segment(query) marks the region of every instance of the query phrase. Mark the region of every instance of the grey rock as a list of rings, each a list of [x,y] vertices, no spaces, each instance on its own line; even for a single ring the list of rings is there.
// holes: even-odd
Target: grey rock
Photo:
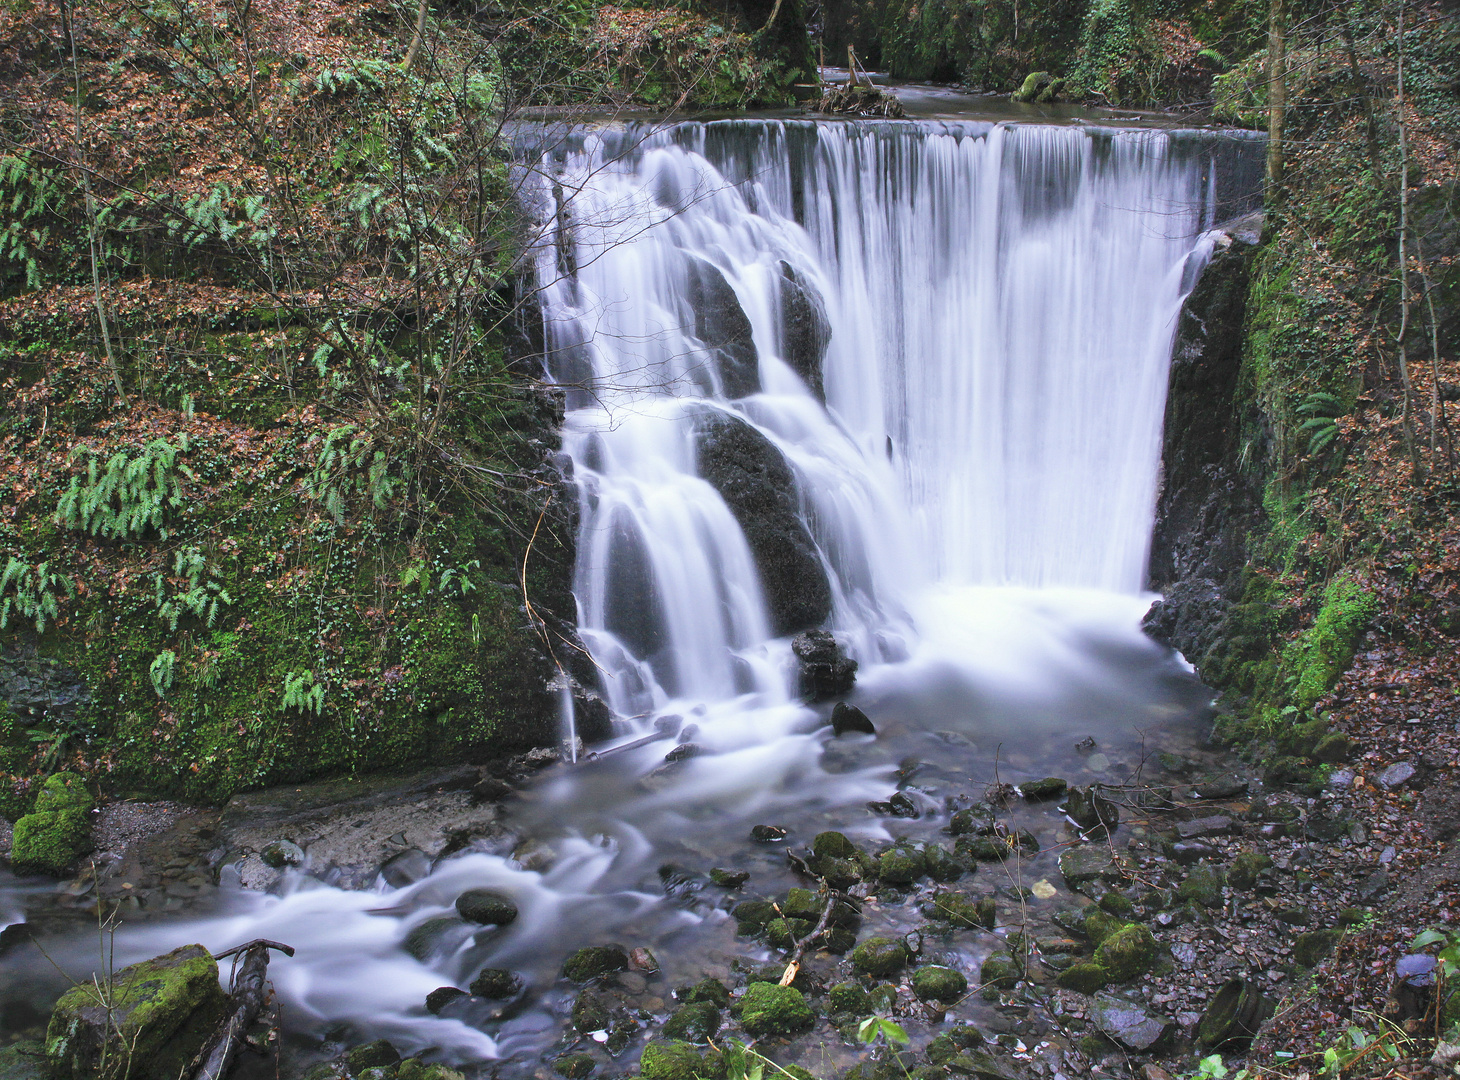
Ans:
[[[847,733],[876,734],[875,726],[861,709],[840,701],[833,709],[831,720],[834,733],[837,737]],[[910,816],[917,816],[915,806]]]
[[[1194,789],[1194,793],[1199,797],[1205,799],[1223,799],[1232,798],[1246,792],[1249,786],[1247,781],[1233,775],[1213,779],[1197,785]]]
[[[1398,762],[1386,768],[1375,777],[1375,781],[1378,785],[1386,790],[1392,790],[1403,785],[1413,778],[1417,771],[1414,765],[1407,762]]]
[[[287,840],[280,839],[272,842],[265,846],[259,856],[266,865],[276,869],[281,869],[287,866],[300,866],[304,860],[304,852],[299,846]]]
[[[1227,835],[1234,831],[1235,824],[1231,818],[1225,816],[1217,815],[1176,823],[1176,832],[1181,839],[1190,840],[1208,837]]]
[[[1148,1050],[1159,1042],[1170,1027],[1169,1021],[1141,1005],[1101,992],[1095,996],[1091,1015],[1097,1029],[1110,1038],[1130,1050],[1139,1052]]]
[[[823,375],[823,362],[832,331],[823,299],[816,289],[804,275],[799,275],[786,261],[780,263],[781,277],[781,325],[784,360],[800,375],[814,395],[824,402]]]

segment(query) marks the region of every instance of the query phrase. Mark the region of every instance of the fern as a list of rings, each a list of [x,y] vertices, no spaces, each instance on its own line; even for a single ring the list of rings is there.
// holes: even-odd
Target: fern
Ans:
[[[137,539],[156,529],[165,540],[168,534],[163,524],[169,512],[183,504],[179,474],[192,478],[190,470],[177,462],[177,455],[185,449],[160,438],[150,442],[132,457],[125,450],[115,454],[102,466],[94,452],[78,450],[72,454],[72,461],[80,452],[89,455],[85,477],[75,476],[58,504],[56,524],[109,539]]]
[[[75,587],[70,578],[50,571],[48,560],[33,566],[10,556],[0,577],[0,629],[6,629],[13,614],[31,622],[37,634],[43,634],[48,623],[57,619],[60,611],[60,596],[63,592],[68,599],[75,596]]]
[[[53,173],[37,166],[29,152],[0,158],[0,271],[8,263],[23,272],[27,290],[42,288],[46,276],[41,254],[53,243],[52,226],[57,219],[56,214],[74,190]]]
[[[332,430],[326,437],[315,466],[304,484],[306,495],[320,502],[336,523],[343,523],[346,510],[352,502],[368,501],[375,510],[385,510],[401,481],[392,474],[392,461],[385,451],[375,448],[373,437],[354,425],[344,425]]]
[[[177,658],[175,652],[171,650],[164,650],[155,657],[149,668],[149,679],[153,689],[159,699],[164,698],[174,683],[175,667]]]
[[[280,711],[286,712],[291,710],[318,715],[323,711],[326,690],[323,682],[316,681],[312,671],[290,672],[284,676]]]
[[[170,632],[175,632],[181,617],[185,612],[204,620],[208,628],[213,627],[220,609],[233,603],[231,595],[216,581],[204,555],[197,547],[190,547],[178,552],[174,559],[173,576],[187,580],[187,588],[170,596],[166,592],[166,581],[161,574],[155,576],[155,601],[158,617],[167,624]]]
[[[1347,411],[1342,400],[1334,394],[1321,391],[1308,394],[1295,410],[1298,415],[1307,417],[1298,430],[1309,433],[1308,455],[1316,455],[1332,443],[1338,435],[1337,418]]]

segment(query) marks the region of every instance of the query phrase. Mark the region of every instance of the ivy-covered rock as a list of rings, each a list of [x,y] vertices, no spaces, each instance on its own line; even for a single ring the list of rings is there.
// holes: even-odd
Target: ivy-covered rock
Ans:
[[[867,939],[853,950],[850,959],[857,970],[877,978],[884,978],[895,974],[905,966],[909,958],[906,946],[901,940],[878,936]]]
[[[745,1030],[753,1036],[774,1035],[792,1035],[811,1027],[815,1021],[815,1015],[801,992],[793,987],[784,987],[769,983],[751,983],[740,1000],[740,1021]]]
[[[129,1063],[131,1076],[140,1080],[177,1080],[225,1014],[228,1002],[218,982],[218,965],[202,945],[188,945],[114,973],[101,992],[90,982],[75,986],[57,1001],[47,1030],[45,1052],[54,1080],[95,1080],[103,1061]]]
[[[919,999],[946,1002],[955,1001],[967,991],[967,979],[962,973],[950,968],[933,965],[916,969],[912,978],[914,992]]]

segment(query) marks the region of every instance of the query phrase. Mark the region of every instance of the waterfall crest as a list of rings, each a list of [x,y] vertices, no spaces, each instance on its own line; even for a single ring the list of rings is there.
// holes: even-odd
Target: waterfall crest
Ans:
[[[593,133],[547,164],[545,236],[537,262],[552,376],[571,390],[564,445],[583,499],[576,588],[582,632],[604,675],[605,694],[620,715],[644,715],[677,700],[716,701],[751,693],[768,704],[787,699],[784,634],[821,623],[841,632],[863,662],[900,658],[926,627],[907,614],[927,592],[977,586],[1074,587],[1135,595],[1142,588],[1157,476],[1167,365],[1179,307],[1211,249],[1202,232],[1214,216],[1215,164],[1203,144],[1161,131],[938,123],[861,124],[742,120]],[[728,493],[706,465],[706,444],[729,426],[743,425],[790,464],[799,520],[812,542],[788,571],[779,561],[795,544],[755,515],[766,493]],[[802,603],[792,592],[822,574],[829,606]]]

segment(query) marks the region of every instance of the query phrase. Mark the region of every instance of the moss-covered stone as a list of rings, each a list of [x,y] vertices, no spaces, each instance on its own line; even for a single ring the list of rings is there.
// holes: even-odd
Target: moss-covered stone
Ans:
[[[1100,896],[1098,906],[1107,913],[1123,919],[1129,918],[1134,911],[1134,904],[1129,898],[1116,891],[1109,891]]]
[[[381,1039],[349,1049],[345,1056],[345,1062],[350,1074],[357,1077],[368,1070],[378,1068],[388,1068],[400,1064],[402,1059],[398,1051],[388,1040]]]
[[[849,981],[834,985],[828,992],[828,1000],[831,1011],[835,1013],[849,1014],[860,1017],[869,1013],[868,994],[865,988],[856,982]]]
[[[1063,795],[1067,788],[1067,783],[1064,779],[1056,777],[1047,777],[1042,779],[1028,782],[1020,785],[1020,792],[1027,801],[1044,801],[1054,799]]]
[[[682,1002],[686,1004],[705,1002],[722,1009],[730,1005],[730,993],[723,983],[711,977],[707,977],[698,983],[680,990],[677,995]]]
[[[811,890],[803,888],[791,888],[781,906],[781,913],[785,918],[815,921],[819,919],[825,905]]]
[[[909,847],[896,847],[881,854],[878,861],[878,876],[882,881],[892,884],[911,884],[926,873],[926,863],[923,853]]]
[[[586,982],[609,973],[626,970],[628,966],[628,956],[621,947],[615,945],[586,947],[573,952],[565,962],[563,970],[566,977],[575,982]]]
[[[446,947],[446,940],[450,931],[463,925],[460,920],[449,917],[440,917],[427,920],[409,931],[402,946],[406,952],[419,961],[425,962]]]
[[[460,894],[455,903],[456,910],[464,921],[481,925],[507,925],[515,921],[519,913],[516,903],[509,897],[497,891],[488,889],[472,889]]]
[[[513,971],[497,968],[486,968],[479,973],[470,985],[471,994],[490,999],[505,999],[513,997],[522,989],[522,980]]]
[[[956,812],[951,816],[948,827],[949,833],[955,837],[985,835],[992,833],[995,825],[995,815],[991,807],[984,804],[980,804]]]
[[[980,968],[980,983],[986,988],[992,988],[1001,990],[1012,989],[1022,976],[1022,967],[1011,954],[1000,952],[995,952],[986,958]]]
[[[912,979],[914,992],[919,999],[946,1002],[955,1001],[967,991],[967,979],[962,973],[950,968],[934,965],[929,965],[915,970]]]
[[[905,944],[900,940],[877,936],[868,939],[852,950],[850,959],[857,970],[877,978],[885,978],[902,970],[909,958]]]
[[[965,861],[957,857],[941,844],[929,843],[924,846],[923,852],[927,876],[937,882],[953,882],[964,876],[968,872],[969,866]]]
[[[1293,950],[1293,958],[1296,963],[1304,967],[1314,967],[1331,951],[1342,935],[1342,930],[1329,928],[1312,931],[1300,934],[1294,939]]]
[[[767,940],[774,947],[788,950],[794,948],[796,943],[806,937],[814,929],[814,925],[810,920],[776,918],[766,925]]]
[[[695,1043],[708,1042],[719,1030],[721,1018],[719,1010],[710,1002],[698,1002],[684,1005],[673,1013],[663,1026],[664,1038]]]
[[[1242,890],[1254,888],[1260,873],[1273,865],[1271,857],[1262,852],[1252,851],[1243,851],[1231,860],[1227,873],[1227,883],[1234,888]]]
[[[1178,901],[1189,901],[1208,907],[1219,907],[1223,904],[1222,890],[1226,882],[1224,874],[1219,869],[1199,864],[1193,868],[1177,888],[1175,896]]]
[[[1141,924],[1130,924],[1108,937],[1095,951],[1094,960],[1108,975],[1112,981],[1120,982],[1127,981],[1147,972],[1155,961],[1159,947],[1151,931]]]
[[[34,812],[44,812],[70,810],[91,811],[96,803],[83,778],[77,774],[69,772],[60,772],[47,778],[37,795],[34,807]]]
[[[566,1054],[558,1057],[554,1063],[554,1072],[568,1080],[583,1080],[594,1072],[596,1064],[592,1056],[585,1054]]]
[[[16,822],[13,831],[11,857],[12,863],[19,874],[42,873],[60,877],[75,865],[79,858],[92,849],[89,813],[77,807],[37,812],[25,815]]]
[[[762,932],[770,921],[779,917],[774,904],[763,900],[747,900],[737,904],[731,911],[731,915],[738,921],[738,932],[745,935],[753,935]]]
[[[792,987],[783,987],[769,983],[752,983],[740,999],[740,1021],[745,1030],[753,1036],[774,1035],[792,1035],[811,1027],[815,1021],[815,1015],[801,992]]]
[[[1098,946],[1126,925],[1124,921],[1108,913],[1095,904],[1083,910],[1080,920],[1080,929],[1094,946]]]
[[[164,955],[117,971],[100,992],[91,982],[72,987],[56,1004],[46,1033],[45,1053],[55,1080],[95,1080],[104,1058],[111,1062],[128,1062],[131,1076],[143,1080],[176,1080],[224,1016],[228,1002],[219,984],[217,964],[201,945],[186,945]]]
[[[1355,746],[1352,740],[1344,734],[1335,732],[1324,736],[1313,749],[1311,756],[1320,763],[1329,764],[1337,764],[1351,760],[1355,751]]]
[[[709,874],[710,879],[715,885],[728,889],[736,889],[748,882],[750,875],[748,871],[715,867],[710,869]]]
[[[713,1075],[713,1069],[707,1069],[707,1059],[693,1045],[683,1042],[654,1040],[646,1045],[640,1059],[640,1071],[644,1080],[700,1080]]]
[[[948,921],[953,927],[968,929],[978,928],[992,930],[996,920],[996,904],[993,896],[976,897],[957,892],[947,892],[935,896],[933,900],[933,917]]]
[[[1078,963],[1060,973],[1056,980],[1057,986],[1083,994],[1093,994],[1104,986],[1108,980],[1106,970],[1097,963]]]
[[[835,831],[826,831],[816,835],[813,841],[813,852],[816,857],[822,859],[854,859],[857,854],[857,848],[843,833]]]
[[[607,996],[594,988],[589,987],[580,992],[574,1001],[571,1011],[570,1017],[573,1028],[584,1035],[607,1030],[611,1027],[615,1002]]]

